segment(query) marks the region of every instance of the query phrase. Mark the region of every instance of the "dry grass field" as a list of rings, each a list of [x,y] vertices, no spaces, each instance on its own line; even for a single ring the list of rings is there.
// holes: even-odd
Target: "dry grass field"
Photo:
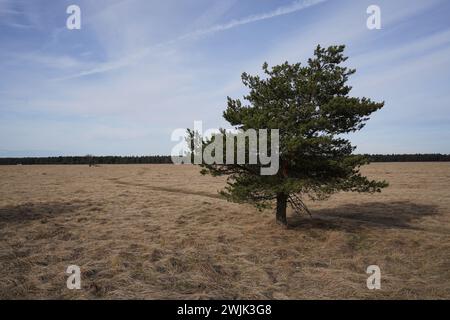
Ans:
[[[325,202],[309,203],[314,218],[289,215],[289,229],[283,229],[274,222],[274,213],[270,210],[259,212],[251,206],[230,203],[218,198],[216,191],[224,185],[224,179],[200,175],[195,166],[153,165],[108,165],[92,168],[85,166],[0,166],[0,298],[7,299],[87,299],[187,299],[242,299],[329,299],[340,298],[385,299],[450,298],[450,163],[376,163],[362,169],[368,176],[389,180],[390,187],[375,195],[339,194]],[[66,267],[72,264],[79,265],[82,272],[82,290],[66,289]],[[379,265],[382,273],[381,290],[367,290],[365,269],[372,264]]]

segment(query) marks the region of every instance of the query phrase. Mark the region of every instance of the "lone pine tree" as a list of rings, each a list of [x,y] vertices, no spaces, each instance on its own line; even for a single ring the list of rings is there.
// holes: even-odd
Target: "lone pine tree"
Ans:
[[[351,87],[347,85],[348,78],[356,71],[341,65],[348,59],[344,55],[345,45],[325,47],[317,46],[313,57],[308,60],[306,65],[285,63],[269,68],[267,62],[263,64],[264,77],[242,74],[242,82],[250,91],[245,97],[245,105],[241,100],[228,98],[228,105],[222,116],[236,129],[279,129],[279,169],[276,175],[261,175],[259,170],[260,164],[201,164],[203,174],[228,175],[227,185],[221,194],[231,201],[252,203],[259,208],[270,206],[276,199],[276,221],[287,226],[286,211],[288,203],[297,211],[309,212],[302,199],[306,196],[312,200],[325,199],[337,191],[378,192],[389,184],[385,181],[370,180],[359,172],[360,166],[368,163],[368,159],[364,156],[352,154],[355,148],[344,135],[362,129],[372,113],[382,108],[385,102],[376,103],[367,98],[349,97]],[[203,141],[204,147],[213,140]]]

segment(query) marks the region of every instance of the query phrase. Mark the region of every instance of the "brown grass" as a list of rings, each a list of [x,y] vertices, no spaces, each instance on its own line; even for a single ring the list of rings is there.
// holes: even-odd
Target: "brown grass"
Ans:
[[[258,212],[250,206],[229,203],[217,197],[216,191],[223,186],[223,179],[199,176],[197,167],[165,165],[135,165],[90,167],[84,166],[0,166],[0,298],[47,298],[82,299],[86,298],[179,299],[239,298],[262,299],[363,298],[383,299],[450,298],[450,163],[399,163],[395,164],[373,164],[363,169],[369,176],[388,180],[391,186],[379,195],[340,194],[323,203],[309,203],[314,218],[289,216],[291,227],[286,230],[275,224],[273,211]],[[382,290],[367,290],[365,269],[372,264],[380,265],[382,274]],[[66,267],[72,264],[80,265],[82,272],[82,290],[66,289]]]

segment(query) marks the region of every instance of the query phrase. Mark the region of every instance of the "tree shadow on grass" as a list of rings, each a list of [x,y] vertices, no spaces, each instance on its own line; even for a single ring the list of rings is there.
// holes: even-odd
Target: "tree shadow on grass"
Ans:
[[[412,224],[416,221],[427,216],[437,215],[439,213],[436,205],[419,204],[407,201],[395,201],[393,202],[374,202],[359,204],[348,204],[333,208],[314,210],[312,213],[312,219],[298,216],[292,216],[289,222],[289,227],[295,229],[334,229],[350,231],[362,228],[383,228],[387,229],[391,228],[402,229],[420,229]]]
[[[80,209],[91,205],[91,203],[85,202],[82,203],[78,202],[46,202],[42,203],[26,203],[18,205],[13,205],[0,207],[0,225],[7,224],[19,224],[31,221],[38,220],[52,219],[57,216],[68,214],[72,213]]]

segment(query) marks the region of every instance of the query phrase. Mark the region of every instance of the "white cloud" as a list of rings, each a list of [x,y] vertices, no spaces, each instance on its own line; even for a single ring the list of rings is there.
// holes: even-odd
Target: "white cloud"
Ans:
[[[208,28],[197,30],[193,32],[189,33],[178,38],[177,40],[189,39],[230,29],[247,24],[269,19],[285,15],[296,12],[321,3],[328,0],[298,0],[291,4],[286,6],[279,7],[272,11],[265,13],[252,15],[244,18],[240,19],[233,20],[227,23],[223,24],[216,25]]]
[[[247,24],[269,19],[300,11],[312,6],[328,1],[329,0],[298,0],[287,6],[282,6],[272,11],[265,13],[252,15],[241,19],[236,19],[224,24],[220,24],[210,27],[193,31],[180,36],[172,40],[166,41],[155,45],[142,48],[138,50],[133,50],[133,53],[125,56],[117,60],[100,64],[92,69],[81,71],[81,72],[60,78],[59,80],[63,80],[86,76],[110,71],[127,66],[136,62],[156,50],[176,43],[184,40],[195,39],[202,36],[223,31]]]

